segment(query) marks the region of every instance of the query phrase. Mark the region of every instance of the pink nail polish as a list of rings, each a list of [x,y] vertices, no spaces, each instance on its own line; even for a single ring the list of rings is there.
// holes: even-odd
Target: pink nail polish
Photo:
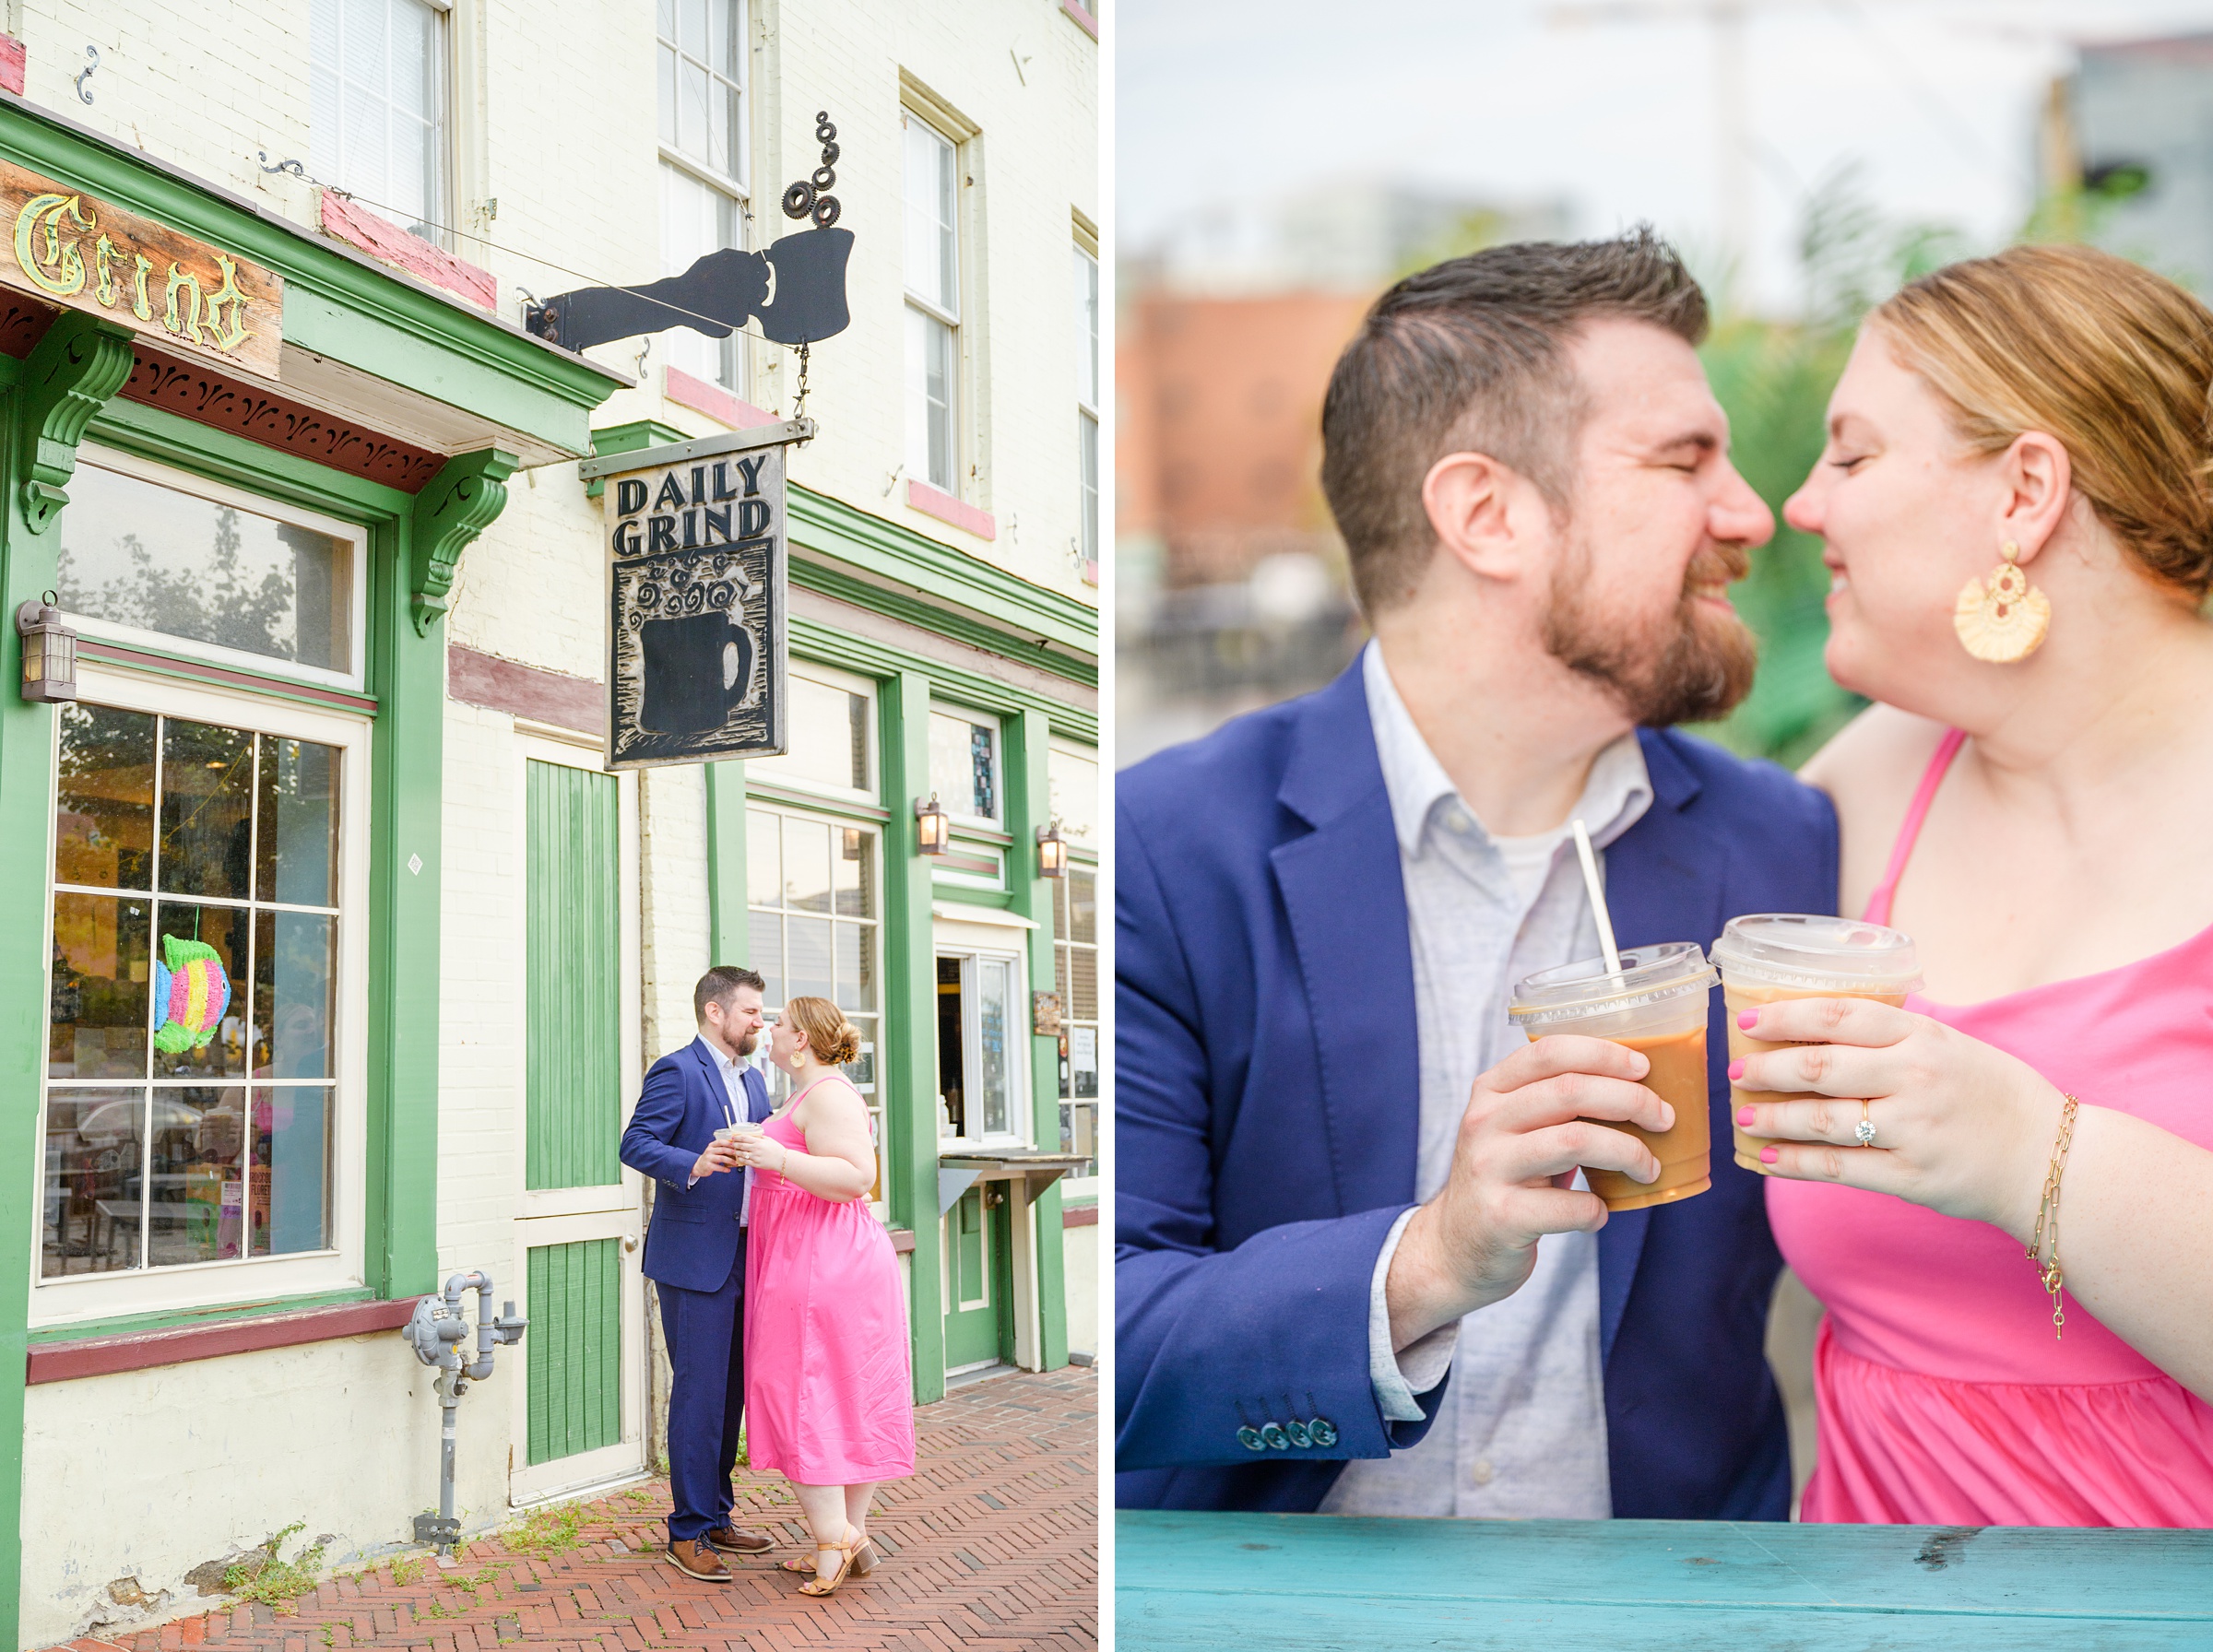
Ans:
[[[1770,1146],[1761,1149],[1759,1158],[1762,1163],[1773,1165],[1779,1159],[1779,1150],[1774,1147]]]
[[[1756,1026],[1758,1019],[1758,1010],[1747,1010],[1740,1013],[1737,1019],[1737,1024],[1741,1030],[1750,1030]]]
[[[1746,1068],[1745,1059],[1740,1058],[1730,1063],[1726,1076],[1733,1081],[1740,1080],[1743,1076]]]
[[[1736,1124],[1749,1127],[1756,1122],[1756,1113],[1754,1107],[1747,1105],[1739,1109],[1736,1117]]]

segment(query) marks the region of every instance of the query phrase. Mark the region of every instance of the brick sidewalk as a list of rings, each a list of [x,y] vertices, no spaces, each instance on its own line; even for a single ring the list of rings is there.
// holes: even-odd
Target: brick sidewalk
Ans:
[[[654,1480],[586,1506],[574,1546],[557,1555],[515,1554],[497,1534],[467,1544],[455,1571],[402,1556],[398,1583],[393,1562],[326,1581],[285,1616],[260,1603],[177,1622],[133,1636],[72,1642],[77,1652],[169,1652],[202,1645],[245,1652],[341,1652],[348,1647],[482,1652],[516,1643],[577,1652],[718,1652],[803,1646],[889,1652],[1093,1647],[1097,1640],[1096,1378],[1088,1367],[984,1380],[917,1412],[917,1475],[884,1488],[870,1527],[884,1561],[867,1579],[852,1578],[829,1600],[807,1599],[776,1566],[807,1540],[797,1505],[780,1477],[739,1475],[737,1525],[768,1530],[784,1546],[762,1559],[732,1557],[733,1582],[718,1587],[686,1578],[664,1560],[668,1482]]]

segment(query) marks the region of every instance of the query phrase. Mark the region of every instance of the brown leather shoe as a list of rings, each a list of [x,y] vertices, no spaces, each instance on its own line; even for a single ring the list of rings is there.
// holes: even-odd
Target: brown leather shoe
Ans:
[[[751,1554],[765,1552],[773,1547],[772,1540],[765,1534],[742,1531],[727,1525],[703,1533],[703,1540],[716,1549],[728,1553]]]
[[[687,1575],[702,1582],[728,1583],[732,1575],[715,1549],[705,1541],[691,1540],[670,1540],[666,1553],[671,1564]]]

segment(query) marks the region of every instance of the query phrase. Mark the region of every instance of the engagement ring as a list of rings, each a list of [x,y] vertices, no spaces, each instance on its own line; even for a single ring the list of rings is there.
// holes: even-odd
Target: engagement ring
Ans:
[[[1863,1100],[1863,1115],[1854,1130],[1856,1141],[1862,1147],[1875,1146],[1876,1131],[1869,1116],[1869,1102]]]

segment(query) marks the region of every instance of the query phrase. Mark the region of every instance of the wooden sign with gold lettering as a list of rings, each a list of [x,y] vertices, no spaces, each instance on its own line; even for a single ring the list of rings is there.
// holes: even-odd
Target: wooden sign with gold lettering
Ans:
[[[0,285],[122,323],[164,346],[267,378],[278,378],[282,312],[281,277],[267,268],[5,161],[0,163]]]

